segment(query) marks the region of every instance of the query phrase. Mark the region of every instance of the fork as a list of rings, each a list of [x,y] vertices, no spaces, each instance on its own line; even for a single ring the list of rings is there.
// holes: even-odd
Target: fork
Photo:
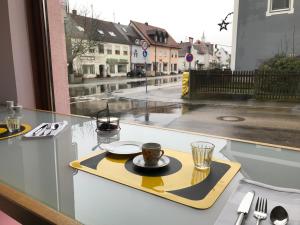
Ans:
[[[255,208],[254,215],[254,216],[257,220],[257,221],[256,225],[259,225],[261,220],[265,220],[267,217],[267,199],[260,198],[258,197]]]

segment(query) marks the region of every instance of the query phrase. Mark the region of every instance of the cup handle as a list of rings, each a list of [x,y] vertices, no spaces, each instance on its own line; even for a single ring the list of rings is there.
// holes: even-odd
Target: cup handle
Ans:
[[[160,154],[159,160],[164,154],[164,150],[160,150],[161,152],[161,156]]]

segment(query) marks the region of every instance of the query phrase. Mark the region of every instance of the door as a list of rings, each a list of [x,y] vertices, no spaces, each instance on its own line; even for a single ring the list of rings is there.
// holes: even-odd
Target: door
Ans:
[[[99,65],[99,69],[100,77],[104,77],[104,65]]]

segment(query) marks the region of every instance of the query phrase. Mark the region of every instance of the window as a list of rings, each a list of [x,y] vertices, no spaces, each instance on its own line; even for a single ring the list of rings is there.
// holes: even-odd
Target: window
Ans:
[[[120,46],[115,46],[115,53],[116,55],[120,55]]]
[[[98,46],[98,50],[100,54],[104,54],[104,45],[103,44],[99,44]]]
[[[123,55],[128,55],[128,51],[126,49],[124,52],[123,50]]]
[[[121,64],[122,65],[118,65],[118,73],[127,73],[127,65]]]
[[[112,45],[107,45],[107,54],[110,55],[112,54]]]
[[[101,30],[97,29],[97,30],[100,35],[104,35],[104,34],[103,30]]]
[[[122,30],[127,33],[127,29],[123,27],[122,26]]]
[[[168,67],[168,63],[163,63],[163,71],[166,72],[167,72]]]
[[[109,32],[110,35],[114,37],[117,35],[113,32]]]
[[[289,13],[293,13],[294,11],[294,6],[293,8],[294,2],[294,0],[268,0],[268,9],[266,15],[269,16],[278,14]]]
[[[77,29],[82,32],[84,32],[85,31],[83,27],[79,26],[77,26]]]
[[[174,64],[174,71],[177,71],[177,64]]]
[[[82,68],[83,74],[95,74],[95,66],[93,65],[83,65]]]
[[[110,73],[115,73],[115,65],[110,65],[109,67],[110,69]]]
[[[89,49],[89,53],[95,53],[95,49],[91,48]]]

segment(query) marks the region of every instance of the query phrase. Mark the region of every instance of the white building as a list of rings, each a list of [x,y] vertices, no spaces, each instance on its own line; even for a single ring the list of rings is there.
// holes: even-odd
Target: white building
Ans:
[[[68,15],[70,20],[73,20],[71,24],[74,28],[78,34],[71,38],[71,44],[67,46],[68,50],[68,54],[72,54],[73,49],[78,45],[82,45],[83,48],[89,47],[84,53],[77,56],[73,59],[73,69],[76,74],[83,74],[84,78],[106,77],[111,76],[126,76],[128,71],[130,70],[130,43],[111,22],[104,21],[77,15],[74,11],[73,13]]]
[[[225,49],[221,47],[216,50],[216,54],[215,52],[217,59],[218,57],[218,62],[219,62],[222,68],[230,68],[230,64],[231,56]]]

